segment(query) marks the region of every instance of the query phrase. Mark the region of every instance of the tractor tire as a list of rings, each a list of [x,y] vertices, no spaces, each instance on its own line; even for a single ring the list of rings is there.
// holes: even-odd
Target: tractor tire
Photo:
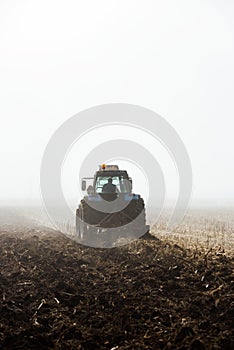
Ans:
[[[98,212],[94,209],[88,205],[85,199],[82,199],[76,212],[76,232],[77,238],[81,239],[85,239],[86,238],[90,235],[97,233],[97,229],[95,229],[94,225],[97,224],[98,220],[97,216]]]
[[[137,225],[139,225],[144,226],[146,222],[145,215],[145,211],[144,200],[141,198],[140,198],[136,200],[132,200],[128,205],[123,211],[123,215],[125,216],[125,222],[122,223],[122,225],[125,225],[132,222],[134,220],[136,220]]]

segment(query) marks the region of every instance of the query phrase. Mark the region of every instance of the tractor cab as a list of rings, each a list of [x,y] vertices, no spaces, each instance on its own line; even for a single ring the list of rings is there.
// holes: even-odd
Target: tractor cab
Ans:
[[[99,166],[99,170],[95,173],[94,178],[82,178],[82,191],[85,191],[87,189],[88,194],[95,193],[100,194],[104,192],[105,194],[105,187],[108,183],[109,179],[111,179],[111,183],[116,187],[116,193],[131,193],[132,189],[132,180],[128,175],[127,171],[123,170],[119,170],[118,165],[107,165],[103,164]],[[92,185],[87,186],[87,182],[91,183],[90,182],[91,179],[93,181]]]

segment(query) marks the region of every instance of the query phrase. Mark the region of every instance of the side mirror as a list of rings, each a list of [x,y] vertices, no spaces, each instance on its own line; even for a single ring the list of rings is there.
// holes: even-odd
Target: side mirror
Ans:
[[[86,189],[86,182],[87,181],[83,180],[82,181],[81,187],[82,191],[85,191]]]

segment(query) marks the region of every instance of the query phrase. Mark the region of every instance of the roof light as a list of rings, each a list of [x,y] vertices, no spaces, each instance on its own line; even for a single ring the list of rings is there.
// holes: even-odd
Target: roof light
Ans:
[[[118,165],[107,165],[103,163],[104,164],[99,165],[99,170],[114,171],[119,170],[119,169]]]

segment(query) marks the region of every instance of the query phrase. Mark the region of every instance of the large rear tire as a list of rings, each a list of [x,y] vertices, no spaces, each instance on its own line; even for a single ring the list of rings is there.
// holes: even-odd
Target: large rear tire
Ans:
[[[127,207],[123,209],[122,213],[125,218],[125,222],[122,223],[122,225],[127,225],[125,224],[132,223],[135,219],[135,222],[137,225],[144,226],[146,222],[145,213],[144,199],[140,198],[139,199],[133,200],[129,203]]]
[[[87,232],[87,224],[85,220],[84,208],[82,204],[80,204],[79,207],[76,212],[76,234],[79,239],[83,239],[86,236]]]

